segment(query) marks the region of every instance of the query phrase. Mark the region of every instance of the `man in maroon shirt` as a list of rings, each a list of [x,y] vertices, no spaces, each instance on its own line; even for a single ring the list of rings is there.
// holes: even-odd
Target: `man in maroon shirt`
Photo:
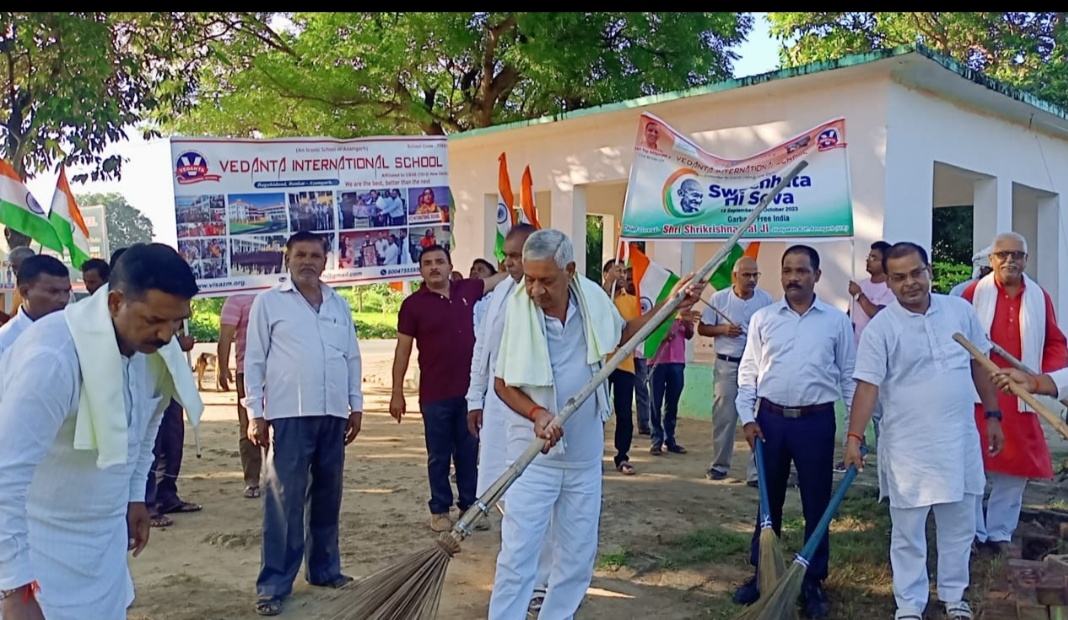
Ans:
[[[419,399],[428,456],[427,466],[431,495],[429,503],[432,531],[443,532],[452,528],[449,512],[454,499],[449,476],[451,463],[455,464],[458,498],[457,505],[461,512],[474,504],[477,474],[478,440],[468,432],[466,394],[469,385],[470,367],[475,341],[474,326],[474,304],[508,274],[504,273],[484,279],[451,279],[453,268],[448,250],[438,244],[423,249],[419,262],[423,285],[402,303],[398,318],[398,337],[393,369],[393,382],[390,413],[399,423],[406,411],[403,388],[413,344],[417,342],[420,374]]]

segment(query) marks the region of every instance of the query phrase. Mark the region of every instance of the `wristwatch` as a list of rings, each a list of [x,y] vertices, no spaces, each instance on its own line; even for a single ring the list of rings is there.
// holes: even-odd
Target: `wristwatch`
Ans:
[[[985,418],[989,420],[990,419],[997,419],[999,422],[1002,421],[1002,414],[1000,410],[985,411]]]

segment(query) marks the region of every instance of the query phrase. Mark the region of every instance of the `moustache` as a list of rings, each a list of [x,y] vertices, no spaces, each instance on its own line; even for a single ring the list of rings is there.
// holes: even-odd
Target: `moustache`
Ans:
[[[800,289],[801,285],[800,284],[792,283],[793,284],[788,284],[786,288],[789,289]]]

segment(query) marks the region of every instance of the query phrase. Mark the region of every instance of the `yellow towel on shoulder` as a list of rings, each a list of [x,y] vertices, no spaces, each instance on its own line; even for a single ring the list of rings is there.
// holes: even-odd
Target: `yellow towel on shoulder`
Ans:
[[[496,376],[501,377],[506,385],[517,387],[548,387],[553,385],[553,376],[543,322],[543,313],[530,298],[524,286],[518,286],[507,302],[504,327],[496,369]],[[601,286],[586,278],[576,274],[569,285],[570,290],[577,300],[584,325],[587,345],[587,364],[597,364],[618,347],[620,338],[619,322],[613,318],[619,313]]]
[[[108,305],[108,291],[106,285],[103,290],[66,308],[65,314],[79,360],[82,379],[82,386],[76,421],[74,449],[98,451],[97,466],[101,469],[126,463],[128,458],[128,425],[125,412],[125,398],[121,357]],[[204,408],[189,365],[175,338],[147,359],[149,376],[162,396],[161,406],[165,406],[172,397],[181,403],[192,425],[197,427]]]

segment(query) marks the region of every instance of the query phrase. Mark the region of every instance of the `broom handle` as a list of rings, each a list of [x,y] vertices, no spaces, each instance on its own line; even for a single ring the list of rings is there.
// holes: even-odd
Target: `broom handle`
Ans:
[[[562,409],[554,418],[550,425],[561,427],[609,376],[657,327],[671,316],[686,297],[687,293],[684,287],[673,296],[626,342],[616,352],[578,393],[567,401]],[[545,439],[535,438],[522,454],[458,521],[451,533],[454,539],[461,540],[470,532],[469,526],[485,514],[479,504],[488,508],[500,500],[504,493],[545,447]],[[725,242],[718,252],[711,258],[694,274],[692,282],[705,282],[725,260],[733,247],[756,221],[763,211],[781,191],[787,187],[798,174],[808,166],[807,160],[799,160],[756,206],[747,218]]]
[[[992,341],[990,341],[992,346],[992,351],[997,354],[1010,363],[1014,367],[1022,372],[1032,375],[1038,375],[1042,374],[1031,369],[1010,353],[1000,346]],[[1057,401],[1068,407],[1068,399]]]
[[[1010,390],[1050,424],[1063,437],[1068,438],[1068,426],[1054,414],[1043,405],[1031,394],[1014,382],[1009,383]],[[960,333],[955,333],[952,338],[962,346],[987,370],[992,373],[1000,368],[987,356],[980,351]]]
[[[761,529],[773,527],[770,515],[770,503],[766,486],[766,480],[763,447],[763,439],[757,437],[754,443],[754,452],[758,477],[758,485],[760,508]]]
[[[828,531],[830,523],[845,497],[846,492],[857,475],[856,465],[851,465],[844,475],[819,522],[799,554],[798,554],[793,562],[807,566],[821,541]]]

